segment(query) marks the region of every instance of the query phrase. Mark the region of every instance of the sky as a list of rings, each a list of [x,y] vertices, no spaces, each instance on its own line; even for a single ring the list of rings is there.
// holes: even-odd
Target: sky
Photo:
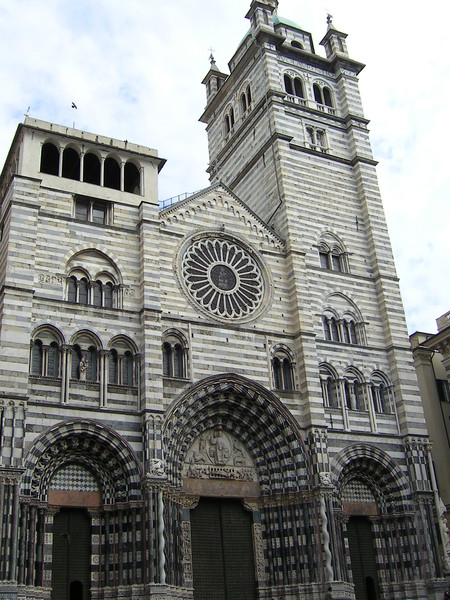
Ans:
[[[208,187],[206,126],[198,121],[207,101],[202,80],[208,70],[211,49],[220,70],[228,72],[227,64],[250,25],[245,18],[251,0],[69,0],[0,0],[0,164],[4,163],[17,126],[27,112],[31,117],[133,142],[157,149],[167,162],[159,177],[159,200]],[[334,27],[348,34],[347,43],[350,57],[367,65],[360,75],[360,86],[365,115],[370,121],[371,142],[391,239],[410,333],[417,331],[436,332],[436,318],[450,310],[449,293],[450,287],[449,258],[450,228],[449,207],[450,179],[448,107],[450,95],[450,53],[447,39],[450,20],[450,5],[434,2],[413,6],[404,0],[368,2],[359,0],[280,0],[278,14],[295,22],[313,35],[316,53],[325,56],[319,43],[326,31],[326,13],[332,14]]]

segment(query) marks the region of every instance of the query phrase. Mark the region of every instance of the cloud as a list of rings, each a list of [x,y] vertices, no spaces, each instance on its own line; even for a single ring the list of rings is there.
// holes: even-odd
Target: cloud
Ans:
[[[244,18],[250,0],[196,0],[159,3],[142,0],[79,0],[73,3],[68,0],[18,0],[11,2],[0,0],[0,35],[3,59],[0,68],[3,92],[0,96],[0,160],[5,158],[15,130],[29,105],[33,117],[79,128],[157,148],[168,161],[158,180],[161,199],[209,185],[205,171],[208,162],[205,126],[197,121],[207,103],[201,82],[209,67],[208,57],[212,48],[219,68],[227,72],[227,63],[250,25]],[[327,9],[333,14],[335,27],[347,32],[350,56],[368,64],[359,77],[365,115],[369,118],[374,156],[379,161],[378,174],[410,330],[435,330],[435,318],[448,310],[449,286],[447,241],[450,237],[448,211],[449,170],[447,165],[445,124],[450,84],[450,66],[447,47],[448,6],[440,7],[439,19],[434,11],[416,10],[409,5],[381,0],[376,5],[349,0],[330,0],[326,6],[316,2],[299,4],[297,0],[280,0],[279,13],[293,20],[312,33],[317,53],[324,54],[319,43],[326,30]],[[74,100],[79,110],[70,109]]]

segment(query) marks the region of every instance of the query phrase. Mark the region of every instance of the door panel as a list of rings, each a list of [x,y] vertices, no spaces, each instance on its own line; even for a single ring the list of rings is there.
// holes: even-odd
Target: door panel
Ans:
[[[377,574],[373,538],[370,521],[366,518],[362,517],[351,517],[348,524],[348,535],[351,561],[355,590],[356,600],[376,600],[377,596],[376,590]]]
[[[252,533],[252,514],[246,511],[239,500],[215,499],[203,498],[191,513],[192,551],[193,559],[194,594],[196,600],[256,600],[256,589]]]
[[[89,596],[90,562],[90,519],[84,510],[76,509],[62,509],[54,516],[52,563],[52,600],[87,600]]]

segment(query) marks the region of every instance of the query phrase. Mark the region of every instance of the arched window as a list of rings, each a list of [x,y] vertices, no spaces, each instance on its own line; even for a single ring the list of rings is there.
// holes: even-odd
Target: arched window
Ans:
[[[286,73],[283,78],[286,92],[288,95],[303,99],[305,97],[303,85],[302,80],[298,77],[292,77]]]
[[[40,172],[58,176],[59,172],[59,162],[60,156],[58,148],[54,144],[50,142],[45,142],[42,147],[41,153]]]
[[[379,372],[374,372],[371,377],[371,383],[370,388],[373,405],[375,412],[381,414],[389,414],[393,411],[392,407],[393,403],[392,392],[392,387],[387,383],[387,379]]]
[[[84,277],[78,281],[78,303],[83,304],[88,304],[89,298],[89,288],[87,279]]]
[[[346,375],[344,382],[344,388],[346,404],[347,408],[355,411],[364,409],[364,404],[362,390],[362,385],[354,375]]]
[[[325,407],[330,408],[339,408],[338,383],[337,375],[329,365],[322,364],[319,370],[321,385],[323,402]]]
[[[67,279],[67,301],[90,305],[97,307],[113,308],[114,304],[114,284],[110,281],[102,281],[101,279],[91,282],[85,275],[78,279],[74,274]],[[111,275],[102,275],[103,279]]]
[[[325,233],[320,239],[318,243],[319,261],[321,267],[330,270],[347,273],[349,269],[348,255],[345,249],[344,245],[338,237],[330,233]]]
[[[299,42],[295,40],[294,39],[291,43],[291,46],[294,48],[298,49],[303,50],[303,45]]]
[[[109,354],[108,371],[108,380],[110,384],[118,384],[118,354],[116,350],[112,349]]]
[[[324,104],[329,107],[333,107],[331,93],[330,89],[328,87],[324,87],[323,90],[323,96]]]
[[[43,373],[43,354],[42,341],[38,339],[32,341],[31,346],[31,357],[30,372],[32,375],[41,376]]]
[[[59,377],[60,355],[60,351],[57,342],[52,342],[49,347],[47,351],[47,376],[52,377]]]
[[[291,78],[287,75],[285,73],[284,78],[284,84],[286,92],[290,95],[294,95],[292,82]]]
[[[313,87],[313,92],[315,101],[319,104],[324,104],[322,95],[320,87],[318,84],[314,84]]]
[[[36,333],[31,342],[30,363],[30,374],[42,377],[60,377],[60,342],[56,333],[50,329],[42,328]]]
[[[90,346],[83,356],[86,362],[86,381],[95,382],[97,381],[97,350],[94,346]]]
[[[132,388],[133,385],[133,376],[134,362],[132,353],[128,350],[123,357],[122,366],[122,384]]]
[[[75,180],[80,180],[80,158],[76,150],[70,147],[66,147],[63,152],[62,175],[63,177]]]
[[[102,305],[102,282],[100,281],[96,281],[92,283],[93,301],[93,305],[97,307],[101,307]]]
[[[71,350],[71,379],[81,379],[80,374],[80,365],[82,357],[81,349],[79,345],[74,345]]]
[[[247,106],[247,98],[245,93],[242,93],[241,96],[241,111],[243,115],[246,111],[248,107]]]
[[[314,98],[319,108],[323,111],[323,106],[327,106],[329,108],[333,108],[332,96],[330,88],[325,85],[322,89],[316,82],[313,86],[313,90]],[[333,113],[335,111],[328,111]]]
[[[295,96],[302,98],[304,98],[304,94],[302,81],[297,77],[294,80],[294,88]]]
[[[124,173],[124,191],[135,194],[139,195],[141,193],[140,186],[140,173],[138,167],[134,164],[129,161],[125,164]]]
[[[185,341],[178,332],[170,332],[165,335],[165,338],[162,347],[163,369],[163,376],[177,378],[185,378],[187,371],[187,345]]]
[[[109,157],[105,159],[104,168],[104,187],[120,190],[120,168],[118,163],[113,157]]]
[[[96,185],[100,185],[101,168],[100,167],[100,160],[97,155],[91,152],[87,152],[84,157],[83,170],[83,178],[84,182],[89,183]]]
[[[117,338],[111,341],[112,346],[109,352],[108,380],[110,384],[130,387],[136,386],[135,375],[135,352],[131,347],[131,342],[122,338]]]
[[[274,389],[279,390],[289,391],[294,389],[293,366],[293,362],[290,351],[284,348],[279,347],[272,350],[273,357],[272,358],[272,376]]]
[[[111,282],[107,282],[103,287],[103,306],[106,308],[112,308],[113,306],[113,285]]]

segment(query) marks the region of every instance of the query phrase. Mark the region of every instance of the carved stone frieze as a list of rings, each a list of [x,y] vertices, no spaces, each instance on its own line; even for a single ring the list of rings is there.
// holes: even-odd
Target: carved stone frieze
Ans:
[[[195,441],[188,452],[183,469],[183,476],[195,479],[227,479],[241,481],[257,481],[256,469],[250,456],[239,440],[229,433],[224,431],[220,426],[203,432]]]

